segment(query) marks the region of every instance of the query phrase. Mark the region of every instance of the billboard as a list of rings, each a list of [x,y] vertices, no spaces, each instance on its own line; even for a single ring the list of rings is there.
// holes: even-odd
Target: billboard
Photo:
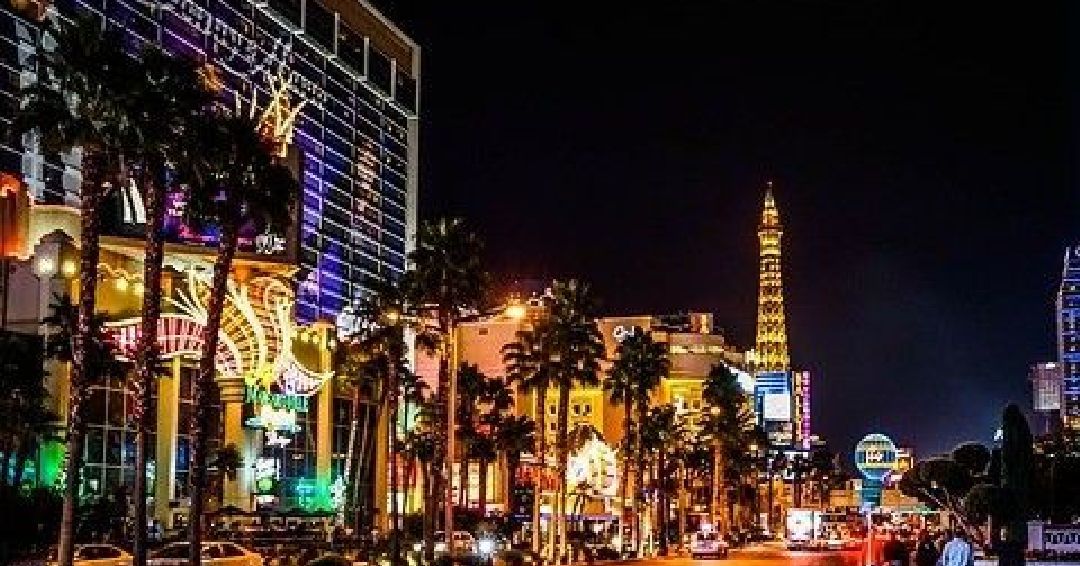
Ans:
[[[754,384],[755,408],[759,424],[764,424],[765,421],[790,421],[792,417],[792,399],[791,376],[789,372],[763,372],[756,375]]]

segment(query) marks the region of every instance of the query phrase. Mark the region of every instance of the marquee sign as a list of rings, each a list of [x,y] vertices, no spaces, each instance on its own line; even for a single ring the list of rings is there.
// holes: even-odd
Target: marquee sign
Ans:
[[[293,354],[293,341],[299,330],[293,318],[294,294],[285,282],[275,277],[264,276],[254,278],[242,286],[230,278],[223,312],[216,359],[217,370],[223,379],[242,380],[246,387],[245,396],[252,404],[291,411],[307,411],[307,397],[316,394],[333,375],[332,371],[320,372],[304,366]],[[186,272],[186,285],[169,301],[176,310],[162,315],[158,327],[158,346],[162,359],[201,356],[210,289],[210,270],[199,266],[189,266]],[[107,324],[124,358],[134,359],[142,318],[132,318]]]
[[[867,435],[857,443],[855,451],[856,468],[868,480],[879,482],[883,481],[895,467],[897,456],[897,448],[891,439],[884,435],[875,433]]]
[[[615,452],[604,442],[594,438],[590,440],[575,454],[568,459],[567,480],[570,485],[588,484],[593,490],[602,496],[611,497],[616,495],[618,481],[617,460]]]

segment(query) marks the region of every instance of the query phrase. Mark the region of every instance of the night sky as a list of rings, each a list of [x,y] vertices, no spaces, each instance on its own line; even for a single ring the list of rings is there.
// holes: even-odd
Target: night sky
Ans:
[[[1080,241],[1080,204],[1076,175],[1077,39],[1080,10],[1058,3],[1011,2],[654,2],[645,10],[627,2],[425,2],[384,0],[376,3],[423,47],[421,216],[464,215],[484,233],[492,272],[501,277],[580,277],[592,282],[610,314],[711,311],[741,348],[752,347],[757,282],[756,229],[766,179],[773,179],[785,229],[784,270],[792,363],[815,373],[814,424],[837,451],[847,452],[864,432],[883,431],[927,456],[967,439],[989,440],[1004,402],[1028,403],[1027,365],[1054,356],[1052,305],[1065,244]]]

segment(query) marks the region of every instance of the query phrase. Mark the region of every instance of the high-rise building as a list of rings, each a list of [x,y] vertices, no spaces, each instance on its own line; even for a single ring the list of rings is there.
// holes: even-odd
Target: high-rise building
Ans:
[[[1062,401],[1062,365],[1057,362],[1040,362],[1032,365],[1030,371],[1032,411],[1035,418],[1034,427],[1036,434],[1047,435],[1060,428]]]
[[[755,369],[760,372],[784,372],[790,369],[783,296],[781,239],[782,231],[779,215],[772,192],[772,183],[769,182],[765,195],[762,217],[758,230],[760,250],[759,290],[756,335]]]
[[[375,502],[386,492],[387,454],[370,443],[365,447],[349,440],[366,431],[388,426],[355,402],[349,384],[336,378],[330,354],[341,337],[340,313],[378,279],[401,273],[415,233],[420,48],[365,0],[166,0],[148,3],[131,0],[61,0],[23,3],[29,11],[0,8],[0,57],[7,71],[1,84],[0,131],[9,131],[21,89],[37,77],[31,55],[48,43],[36,18],[67,19],[81,13],[119,31],[133,57],[147,44],[204,61],[220,80],[222,101],[271,120],[283,112],[268,112],[272,105],[297,112],[281,140],[299,185],[291,230],[280,234],[242,232],[222,317],[217,382],[208,394],[210,450],[234,444],[245,472],[224,480],[215,504],[243,509],[343,509],[342,487],[352,473],[358,487],[355,497],[385,526],[387,505]],[[149,409],[152,421],[150,506],[168,528],[184,519],[190,499],[192,390],[205,322],[210,272],[217,246],[217,231],[185,225],[182,187],[168,187],[166,214],[167,245],[158,346],[168,378],[157,380]],[[78,287],[80,153],[44,155],[32,135],[15,142],[0,135],[0,179],[27,202],[14,257],[7,313],[7,329],[36,335],[53,295],[74,294]],[[144,213],[136,180],[126,179],[103,208],[98,308],[126,358],[141,327]],[[88,385],[82,412],[87,431],[81,476],[82,496],[96,499],[132,482],[135,473],[130,399],[122,379]],[[49,389],[57,414],[67,415],[71,384],[66,366],[49,367]],[[43,451],[32,481],[49,486],[56,480],[45,475],[63,455],[54,445]]]
[[[1062,383],[1062,417],[1064,428],[1069,432],[1080,433],[1080,245],[1067,248],[1064,257],[1062,279],[1057,298],[1056,318],[1058,345],[1058,361],[1061,365]]]

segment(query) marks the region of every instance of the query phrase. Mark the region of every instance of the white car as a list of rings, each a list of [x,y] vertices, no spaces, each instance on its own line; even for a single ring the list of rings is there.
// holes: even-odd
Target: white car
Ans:
[[[209,566],[263,566],[263,559],[260,555],[232,542],[202,542],[202,564]],[[170,543],[153,554],[147,562],[148,566],[181,566],[189,564],[189,543],[184,542]]]
[[[74,566],[131,566],[133,561],[130,554],[115,546],[106,544],[84,544],[74,546]],[[54,555],[49,561],[50,565],[58,564]]]
[[[476,542],[473,536],[467,531],[454,531],[452,534],[452,547],[449,554],[458,555],[471,553],[476,551]],[[443,532],[436,532],[434,536],[435,539],[434,548],[435,553],[446,553],[447,549],[445,540],[445,536]]]
[[[728,553],[729,547],[728,543],[715,531],[699,531],[692,535],[690,546],[690,553],[692,558],[713,557],[722,558],[726,558]]]

